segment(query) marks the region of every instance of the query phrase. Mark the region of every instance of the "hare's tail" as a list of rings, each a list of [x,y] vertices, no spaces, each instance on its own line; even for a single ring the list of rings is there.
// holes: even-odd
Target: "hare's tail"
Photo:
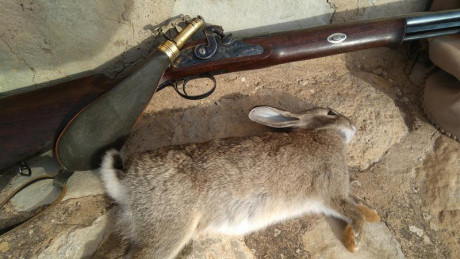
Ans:
[[[124,175],[122,158],[117,150],[113,149],[108,151],[107,151],[103,158],[101,166],[101,170],[102,178],[105,188],[109,196],[113,198],[116,201],[121,204],[126,204],[127,199],[127,195],[126,190],[123,185],[120,178]]]

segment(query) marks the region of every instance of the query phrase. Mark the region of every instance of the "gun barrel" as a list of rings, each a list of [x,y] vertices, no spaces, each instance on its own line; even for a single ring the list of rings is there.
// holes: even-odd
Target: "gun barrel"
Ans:
[[[458,21],[460,18],[460,9],[454,9],[456,10],[451,10],[443,11],[432,13],[425,15],[420,15],[409,17],[407,19],[407,26],[411,26],[425,24],[437,23],[442,22],[456,20]]]
[[[419,15],[406,18],[406,33],[404,37],[403,41],[407,41],[439,36],[456,34],[460,33],[460,9],[452,10],[433,13],[426,15]]]

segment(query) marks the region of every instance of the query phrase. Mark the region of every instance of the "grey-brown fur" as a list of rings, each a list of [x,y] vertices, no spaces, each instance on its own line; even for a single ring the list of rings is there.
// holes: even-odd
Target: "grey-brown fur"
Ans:
[[[216,140],[205,143],[174,146],[160,149],[130,158],[126,163],[122,179],[111,177],[120,172],[112,168],[117,152],[111,151],[105,156],[102,167],[102,176],[108,192],[122,206],[117,220],[120,233],[135,246],[133,255],[137,258],[174,258],[188,241],[204,232],[217,232],[229,234],[246,234],[281,220],[309,213],[324,213],[338,217],[348,222],[350,227],[344,235],[346,247],[351,251],[355,251],[366,220],[371,221],[367,216],[365,207],[358,198],[349,195],[349,179],[345,159],[346,145],[356,130],[346,118],[328,109],[320,108],[311,109],[303,114],[293,114],[270,107],[257,107],[249,114],[252,120],[265,125],[278,128],[295,128],[290,132],[269,133],[259,136]]]

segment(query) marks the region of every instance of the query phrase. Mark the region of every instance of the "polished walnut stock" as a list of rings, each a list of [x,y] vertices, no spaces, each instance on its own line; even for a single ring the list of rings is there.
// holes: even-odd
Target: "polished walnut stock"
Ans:
[[[6,167],[26,158],[51,149],[58,135],[72,118],[76,114],[96,98],[116,85],[120,80],[109,79],[102,75],[94,75],[87,77],[24,93],[0,98],[0,169]]]
[[[400,46],[404,38],[405,32],[406,18],[399,19],[372,21],[323,26],[309,29],[299,30],[266,35],[243,39],[243,43],[258,45],[262,46],[264,52],[259,55],[225,59],[211,62],[204,62],[193,66],[173,67],[167,71],[163,77],[164,81],[178,79],[189,76],[210,73],[224,73],[268,67],[279,64],[321,57],[377,47],[385,47],[396,48]],[[331,43],[327,41],[328,37],[335,33],[342,33],[346,35],[346,40],[340,43]]]
[[[268,67],[273,65],[371,48],[380,47],[387,47],[396,48],[402,43],[406,27],[406,18],[401,18],[343,24],[331,25],[308,29],[273,34],[242,39],[244,43],[260,45],[263,49],[262,54],[245,57],[234,58],[232,57],[211,62],[205,62],[191,66],[170,68],[162,78],[162,82],[208,73],[215,74]],[[7,96],[0,99],[0,168],[5,168],[21,160],[52,148],[58,135],[71,118],[91,102],[121,81],[109,79],[102,75],[96,75],[13,96]],[[327,38],[334,33],[344,33],[347,37],[346,41],[338,44],[328,42]]]

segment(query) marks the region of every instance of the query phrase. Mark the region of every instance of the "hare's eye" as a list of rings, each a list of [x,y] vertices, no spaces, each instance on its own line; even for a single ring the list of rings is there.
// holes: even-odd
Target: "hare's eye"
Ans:
[[[327,114],[327,115],[332,116],[337,116],[338,115],[335,111],[331,110],[329,110]]]

